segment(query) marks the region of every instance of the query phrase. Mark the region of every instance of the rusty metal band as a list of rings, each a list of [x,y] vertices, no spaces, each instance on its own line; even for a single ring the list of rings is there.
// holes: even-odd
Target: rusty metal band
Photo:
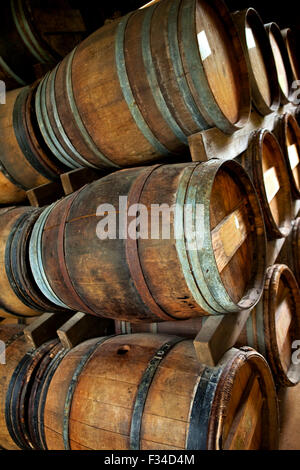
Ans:
[[[119,169],[121,168],[103,154],[95,143],[88,131],[80,115],[75,99],[73,87],[72,74],[72,67],[74,56],[78,48],[75,48],[70,54],[67,60],[66,73],[66,88],[68,100],[72,113],[72,118],[73,118],[80,133],[82,137],[84,142],[95,155],[95,156],[99,158],[99,166],[111,168],[111,167]]]
[[[55,60],[39,43],[34,35],[30,26],[23,7],[23,0],[11,0],[11,7],[12,15],[16,28],[24,43],[31,53],[39,62],[44,64]],[[19,15],[22,22],[21,24],[18,16]],[[24,29],[23,31],[22,24]]]
[[[72,194],[68,199],[64,201],[64,209],[61,215],[60,219],[60,223],[57,238],[57,250],[58,262],[59,266],[65,285],[69,291],[72,297],[79,307],[76,306],[77,309],[82,311],[94,315],[98,315],[94,311],[90,309],[79,295],[76,290],[74,286],[66,264],[65,247],[65,230],[67,221],[70,211],[72,204],[79,194],[86,186],[83,186],[80,190]]]
[[[4,71],[7,75],[14,79],[17,84],[21,86],[25,86],[26,84],[26,82],[21,78],[17,75],[13,71],[4,60],[3,57],[0,56],[0,66]]]
[[[80,167],[82,166],[87,166],[96,169],[100,169],[95,165],[94,165],[84,158],[73,145],[65,131],[59,115],[56,101],[55,86],[55,82],[58,69],[60,65],[59,63],[54,70],[50,78],[50,98],[52,107],[53,115],[57,129],[61,136],[64,142],[74,156],[75,158],[74,165],[79,164],[76,166]],[[69,155],[69,156],[73,162],[72,155]],[[79,162],[76,161],[79,160]]]
[[[177,319],[174,317],[165,312],[157,303],[153,297],[148,287],[142,268],[139,256],[138,247],[138,240],[130,238],[127,233],[126,244],[126,258],[132,280],[141,299],[150,312],[163,319],[168,321]],[[128,196],[128,207],[139,203],[142,192],[146,182],[156,169],[162,165],[156,165],[142,171],[141,175],[135,180]]]
[[[148,394],[155,375],[163,360],[167,355],[177,344],[187,340],[184,338],[173,337],[173,339],[165,343],[159,348],[154,356],[150,361],[143,375],[138,387],[131,420],[130,437],[130,450],[140,450],[141,429],[144,409]]]
[[[74,372],[71,380],[69,385],[65,401],[63,419],[63,431],[62,431],[65,450],[71,450],[70,446],[69,427],[69,422],[72,403],[74,394],[80,375],[90,359],[96,350],[109,339],[114,337],[117,335],[110,335],[112,336],[103,337],[93,345],[81,359]]]
[[[136,12],[132,12],[122,18],[118,25],[116,34],[115,45],[115,55],[117,71],[120,85],[121,88],[130,113],[139,130],[158,154],[167,156],[173,153],[168,149],[156,138],[145,119],[135,99],[131,86],[126,67],[125,48],[125,35],[126,29],[129,19]]]
[[[206,129],[208,126],[207,122],[202,115],[195,101],[190,89],[183,66],[179,45],[178,28],[178,19],[179,11],[182,0],[172,0],[172,4],[170,9],[168,21],[168,44],[174,72],[177,80],[179,90],[186,106],[189,112],[198,128],[199,131]]]
[[[40,101],[40,105],[41,115],[43,121],[44,127],[44,136],[48,145],[51,149],[54,154],[62,163],[68,167],[76,170],[80,166],[75,162],[73,160],[65,150],[57,138],[52,128],[48,113],[47,103],[47,99],[46,95],[47,93],[48,83],[53,74],[55,70],[46,75],[44,79],[41,83],[41,88],[39,87],[37,91],[38,97]]]
[[[44,210],[34,225],[31,236],[29,246],[29,258],[31,270],[35,281],[37,285],[46,298],[56,305],[65,309],[70,310],[69,307],[60,300],[51,287],[44,269],[42,257],[42,240],[43,230],[48,216],[53,208],[58,202],[55,202]]]
[[[223,371],[223,368],[211,368],[207,367],[204,370],[199,380],[194,398],[190,416],[190,419],[186,444],[186,450],[207,450],[207,445],[209,422],[211,414],[213,402],[218,384]]]
[[[30,91],[30,87],[26,87],[19,93],[15,102],[13,110],[13,127],[15,136],[17,140],[19,146],[22,152],[26,159],[33,168],[40,174],[51,181],[54,181],[58,179],[58,174],[53,172],[50,168],[43,164],[31,147],[29,141],[28,130],[26,126],[25,115],[26,117],[26,107]]]
[[[14,335],[5,342],[5,346],[6,348],[8,347],[14,342],[23,336],[24,336],[23,330],[19,332]],[[1,329],[1,325],[0,323],[0,327]]]
[[[178,140],[188,146],[188,139],[170,111],[167,103],[160,88],[151,50],[151,24],[153,15],[159,4],[155,4],[147,9],[144,19],[142,29],[142,47],[143,59],[148,81],[154,101],[155,101],[156,105],[168,126]]]

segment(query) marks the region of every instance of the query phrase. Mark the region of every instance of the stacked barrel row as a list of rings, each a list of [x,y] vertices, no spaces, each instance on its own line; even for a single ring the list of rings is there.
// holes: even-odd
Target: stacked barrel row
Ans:
[[[215,126],[229,135],[247,124],[251,107],[251,98],[256,109],[264,115],[278,110],[278,106],[296,98],[292,82],[299,78],[291,31],[284,33],[284,39],[279,29],[274,23],[264,26],[258,14],[252,9],[231,15],[222,1],[164,0],[147,8],[136,11],[101,28],[82,42],[40,81],[7,94],[7,105],[0,108],[1,163],[0,203],[6,204],[24,201],[26,190],[56,179],[65,171],[82,167],[116,169],[152,163],[163,158],[168,158],[170,162],[177,156],[184,162],[188,155],[188,136]]]
[[[10,206],[0,210],[0,317],[33,317],[45,312],[78,311],[115,320],[117,332],[130,334],[92,339],[68,351],[55,339],[32,351],[25,341],[22,327],[0,326],[0,339],[5,342],[7,363],[0,393],[0,446],[10,449],[272,449],[278,446],[278,416],[275,384],[290,387],[299,383],[299,368],[293,362],[292,349],[299,332],[299,287],[297,282],[299,259],[299,220],[293,221],[295,200],[299,198],[299,159],[300,129],[291,112],[276,116],[274,133],[262,128],[249,136],[248,149],[234,161],[216,160],[200,163],[188,163],[188,137],[213,126],[230,135],[247,124],[252,103],[262,116],[278,110],[279,106],[292,101],[292,83],[298,72],[290,31],[282,34],[274,23],[265,26],[253,8],[231,15],[222,1],[164,0],[106,25],[82,42],[39,82],[7,94],[7,104],[0,109],[1,160],[0,203],[8,205],[22,203],[28,189],[58,179],[61,173],[81,167],[104,168],[111,173],[45,208]],[[246,310],[253,311],[236,345],[214,369],[198,363],[192,339],[205,323],[208,316],[237,313]],[[286,247],[278,264],[268,269],[267,241],[272,243],[286,237]],[[156,222],[152,217],[153,206],[159,210]]]

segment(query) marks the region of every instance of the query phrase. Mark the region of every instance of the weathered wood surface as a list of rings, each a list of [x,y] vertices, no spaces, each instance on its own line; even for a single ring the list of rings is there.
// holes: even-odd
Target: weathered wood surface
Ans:
[[[24,328],[24,335],[29,345],[33,348],[37,348],[44,343],[57,336],[57,330],[71,318],[69,317],[73,317],[74,313],[45,313],[33,323],[29,325]]]
[[[43,207],[52,203],[63,197],[65,194],[61,183],[59,182],[53,182],[44,184],[27,191],[27,196],[31,206],[38,207]]]

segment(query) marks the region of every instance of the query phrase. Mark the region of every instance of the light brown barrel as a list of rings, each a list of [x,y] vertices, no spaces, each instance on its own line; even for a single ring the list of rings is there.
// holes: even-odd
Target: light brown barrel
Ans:
[[[289,233],[291,228],[292,214],[292,206],[291,187],[289,175],[284,156],[279,144],[274,134],[265,129],[261,129],[253,133],[250,137],[247,151],[240,155],[237,159],[248,172],[251,177],[259,197],[263,211],[267,234],[269,239],[286,237]]]
[[[299,53],[293,31],[289,28],[287,28],[281,31],[287,50],[293,74],[294,80],[300,80],[300,72]]]
[[[25,200],[27,190],[49,182],[54,181],[59,178],[59,174],[67,169],[49,151],[40,134],[32,106],[32,101],[34,98],[36,86],[23,88],[8,92],[6,96],[6,104],[0,106],[0,204],[11,204],[20,202]]]
[[[281,146],[289,173],[292,191],[292,193],[295,199],[300,199],[300,128],[294,116],[290,113],[285,113],[285,114],[278,116],[275,122],[275,127],[274,132]]]
[[[2,326],[0,323],[0,340],[5,343],[5,364],[0,364],[0,444],[4,449],[11,450],[19,450],[20,448],[14,441],[11,436],[7,427],[5,415],[6,411],[6,398],[12,376],[19,363],[30,348],[26,342],[23,332],[24,326],[18,325],[6,325]]]
[[[71,350],[58,365],[48,388],[43,414],[44,420],[40,428],[45,437],[45,448],[52,450],[70,449],[75,450],[153,450],[254,449],[273,449],[277,448],[278,430],[277,401],[273,380],[267,363],[260,355],[250,349],[232,350],[226,354],[221,365],[211,369],[198,363],[192,341],[172,336],[136,334],[90,340]]]
[[[8,251],[8,243],[11,237],[13,228],[18,220],[25,217],[31,217],[35,210],[35,208],[25,207],[0,209],[0,317],[30,317],[40,315],[42,311],[25,304],[17,289],[17,287],[14,282],[14,268],[11,272],[11,277],[8,275],[7,266],[8,256],[10,262],[10,257]],[[22,260],[26,262],[27,253],[23,253],[24,259]],[[28,277],[28,284],[31,281]]]
[[[300,328],[300,296],[299,287],[293,274],[287,266],[283,265],[275,265],[267,270],[267,276],[263,296],[261,301],[251,314],[245,327],[236,345],[246,344],[256,349],[267,359],[273,373],[274,379],[278,384],[286,387],[298,384],[300,379],[300,366],[299,361],[294,361],[295,344],[299,342]]]
[[[54,65],[69,52],[84,38],[85,26],[79,9],[73,8],[69,0],[53,0],[49,1],[33,0],[10,0],[3,3],[1,12],[0,75],[0,79],[5,81],[8,90],[33,82],[36,77],[37,70],[35,66],[41,64],[44,70]]]
[[[281,251],[277,259],[277,263],[287,265],[291,269],[295,276],[300,287],[300,218],[297,218],[293,223],[292,229],[290,234],[287,238]]]
[[[250,107],[250,94],[247,67],[241,44],[230,15],[222,0],[167,0],[136,11],[101,28],[85,40],[54,69],[40,84],[36,98],[36,110],[41,131],[50,149],[59,155],[69,167],[84,166],[109,167],[113,168],[135,166],[186,151],[188,135],[215,126],[230,134],[245,125],[248,119]],[[101,67],[99,67],[99,51],[101,51]]]
[[[250,79],[252,98],[255,107],[262,116],[278,110],[280,102],[280,92],[275,61],[268,35],[266,31],[263,23],[257,11],[252,8],[236,12],[232,15],[239,33],[247,63]]]
[[[46,209],[35,223],[30,242],[30,265],[37,284],[45,296],[57,305],[66,306],[75,310],[115,319],[146,322],[168,320],[181,320],[199,316],[230,313],[253,307],[258,301],[262,291],[265,268],[265,234],[262,216],[256,193],[248,176],[241,166],[233,161],[213,160],[209,162],[158,166],[125,170],[111,174],[89,185]]]
[[[280,427],[279,450],[291,451],[300,449],[300,430],[299,426],[300,406],[300,384],[296,387],[292,388],[282,388],[279,392],[280,423]],[[298,360],[300,360],[300,356],[298,352]]]
[[[287,104],[290,100],[291,94],[291,90],[293,79],[293,74],[287,50],[279,27],[276,23],[272,22],[265,25],[270,41],[275,61],[277,71],[277,75],[280,89],[281,93],[281,104]]]

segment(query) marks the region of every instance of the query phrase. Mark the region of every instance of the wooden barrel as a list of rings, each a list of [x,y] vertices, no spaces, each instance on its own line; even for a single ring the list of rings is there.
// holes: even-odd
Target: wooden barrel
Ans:
[[[0,107],[0,204],[12,204],[25,200],[26,195],[25,191],[49,182],[58,179],[61,172],[66,171],[66,168],[50,153],[41,136],[37,124],[32,104],[35,94],[36,86],[31,87],[27,87],[8,92],[6,98],[6,105]]]
[[[13,89],[34,81],[36,75],[35,64],[43,64],[49,67],[54,65],[69,52],[84,38],[85,26],[79,10],[72,7],[68,0],[10,0],[3,3],[1,13],[0,60],[0,79],[5,81],[7,89]]]
[[[277,72],[274,57],[267,32],[261,19],[257,11],[252,8],[249,8],[242,11],[234,12],[233,18],[239,33],[240,38],[243,46],[248,68],[250,79],[253,103],[258,112],[265,115],[278,110],[280,102],[280,91],[277,76]]]
[[[294,116],[290,113],[286,113],[283,115],[278,116],[275,122],[275,127],[274,132],[281,146],[289,173],[292,192],[295,199],[300,199],[300,128]]]
[[[253,311],[236,345],[246,344],[254,348],[266,357],[273,373],[275,381],[282,386],[293,386],[300,382],[300,364],[293,363],[294,341],[299,341],[300,335],[300,298],[299,287],[293,274],[287,266],[283,265],[274,265],[268,269],[267,274],[263,297],[261,301]]]
[[[293,32],[290,28],[288,28],[281,31],[287,50],[293,74],[294,79],[296,80],[300,80],[300,65],[298,57],[299,55],[298,53],[296,41]]]
[[[18,325],[0,325],[0,338],[5,344],[5,364],[0,364],[0,442],[1,447],[8,450],[16,450],[20,449],[19,447],[12,438],[7,428],[5,415],[6,407],[6,399],[11,379],[19,363],[30,348],[27,343],[23,334],[23,330],[24,326]]]
[[[277,260],[277,263],[287,265],[291,269],[295,276],[300,287],[300,218],[297,218],[293,223],[292,230],[290,234],[287,238]]]
[[[272,22],[273,23],[266,24],[265,27],[269,36],[270,41],[275,61],[277,71],[277,75],[280,89],[281,93],[281,105],[287,104],[290,100],[291,94],[291,88],[293,80],[293,74],[288,54],[280,29],[277,24]]]
[[[277,448],[278,430],[277,401],[273,380],[267,363],[260,355],[251,349],[229,350],[218,367],[210,368],[198,363],[192,341],[172,336],[137,334],[101,338],[88,341],[70,351],[58,365],[48,388],[44,409],[44,420],[41,429],[45,436],[46,449],[99,450],[139,450],[262,449],[273,449]]]
[[[215,126],[230,134],[243,126],[248,120],[250,105],[249,82],[246,63],[241,44],[230,15],[222,0],[167,0],[136,11],[101,28],[85,40],[54,69],[40,84],[36,100],[36,109],[41,131],[50,149],[69,166],[128,167],[154,161],[162,157],[184,152],[186,148],[188,135]],[[101,67],[99,67],[99,49],[101,52]]]
[[[203,317],[201,318],[195,318],[187,320],[179,321],[167,321],[159,323],[133,323],[122,321],[115,320],[115,330],[116,334],[148,333],[157,334],[167,334],[174,335],[191,339],[195,338],[201,329],[207,317]]]
[[[296,387],[292,388],[282,388],[279,393],[280,424],[279,450],[300,450],[300,429],[299,425],[300,407],[300,384]]]
[[[1,317],[32,317],[40,314],[45,311],[57,311],[57,306],[44,299],[34,281],[30,269],[28,258],[28,245],[31,228],[39,214],[40,210],[28,207],[19,207],[17,208],[9,208],[0,210],[0,314]]]
[[[263,288],[265,269],[265,235],[262,215],[256,194],[248,176],[241,166],[233,161],[214,160],[209,162],[158,166],[124,170],[114,173],[86,186],[72,195],[59,201],[45,210],[35,224],[30,241],[30,263],[36,283],[46,297],[57,305],[110,318],[131,321],[143,321],[182,320],[198,316],[230,313],[253,307],[257,303]],[[118,233],[107,234],[107,216],[113,223],[118,212]],[[139,222],[143,228],[139,236]]]
[[[291,188],[289,175],[284,156],[276,137],[267,130],[263,129],[254,132],[250,138],[247,151],[240,155],[237,159],[243,166],[251,177],[259,197],[263,212],[268,238],[270,239],[286,237],[289,233],[291,228],[292,214],[292,207]]]

